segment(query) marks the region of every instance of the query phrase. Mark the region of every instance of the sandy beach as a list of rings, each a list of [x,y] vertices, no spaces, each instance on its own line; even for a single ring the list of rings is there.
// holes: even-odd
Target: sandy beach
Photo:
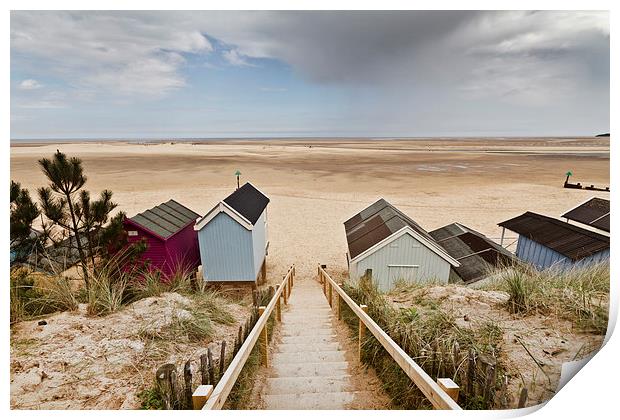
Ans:
[[[500,230],[497,223],[528,210],[556,216],[594,195],[609,199],[609,193],[563,189],[565,171],[572,170],[574,181],[586,185],[609,186],[609,138],[505,138],[501,139],[424,139],[402,140],[335,139],[239,140],[163,143],[95,142],[15,144],[11,147],[11,179],[18,181],[36,195],[35,189],[46,182],[36,163],[37,159],[50,156],[58,149],[69,155],[82,157],[88,179],[86,186],[94,195],[103,189],[112,189],[119,209],[130,216],[172,198],[203,215],[236,187],[234,172],[240,169],[242,182],[250,181],[271,198],[268,209],[268,233],[270,244],[268,263],[269,281],[278,281],[290,265],[295,263],[303,274],[311,274],[319,261],[338,273],[346,270],[346,243],[342,222],[381,196],[403,210],[429,231],[456,220],[499,241]]]

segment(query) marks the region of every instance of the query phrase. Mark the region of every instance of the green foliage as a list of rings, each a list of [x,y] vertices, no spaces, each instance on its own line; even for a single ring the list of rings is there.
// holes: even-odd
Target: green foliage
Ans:
[[[12,323],[59,311],[68,310],[76,310],[78,306],[77,300],[72,292],[70,280],[63,277],[54,277],[46,278],[46,284],[42,286],[35,286],[35,278],[33,273],[26,269],[21,268],[11,270],[10,277],[10,322]]]
[[[157,388],[153,386],[153,388],[146,389],[137,394],[137,395],[141,402],[141,409],[148,410],[162,410],[164,407],[163,397]]]
[[[195,308],[199,308],[199,310],[205,314],[214,322],[226,325],[232,325],[236,321],[234,317],[226,308],[226,304],[218,291],[207,291],[192,295],[193,302]]]
[[[69,158],[58,150],[51,159],[45,158],[39,160],[39,165],[50,184],[37,190],[42,211],[46,218],[43,224],[44,238],[53,243],[74,249],[78,254],[86,289],[90,288],[89,273],[98,270],[98,257],[103,257],[102,264],[106,265],[111,249],[120,249],[118,242],[123,238],[120,229],[124,215],[118,215],[110,220],[110,214],[118,205],[112,201],[112,191],[103,190],[97,200],[91,200],[90,193],[83,189],[87,179],[80,159],[75,157]]]
[[[108,264],[96,272],[91,274],[90,287],[87,291],[88,304],[87,309],[89,315],[102,316],[118,311],[129,299],[127,295],[129,280],[129,274],[120,270],[112,264]]]
[[[40,242],[37,235],[33,235],[32,224],[36,218],[40,215],[40,211],[37,205],[33,202],[27,189],[23,189],[19,183],[11,181],[10,188],[10,246],[13,257],[13,262],[21,262],[25,261],[35,248],[40,248]]]

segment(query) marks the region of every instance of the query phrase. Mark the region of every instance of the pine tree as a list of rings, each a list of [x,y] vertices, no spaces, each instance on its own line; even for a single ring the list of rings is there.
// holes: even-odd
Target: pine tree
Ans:
[[[19,183],[11,181],[10,188],[10,246],[13,257],[13,262],[21,262],[25,260],[35,248],[40,245],[37,235],[33,235],[32,225],[34,221],[40,214],[39,208],[32,200],[27,189],[23,189]]]
[[[109,244],[105,242],[116,238],[105,230],[109,229],[117,233],[119,222],[122,226],[122,216],[111,219],[115,222],[106,226],[110,220],[110,214],[118,205],[112,201],[112,192],[108,190],[101,191],[99,199],[91,201],[90,193],[83,189],[87,179],[84,173],[81,159],[75,157],[69,158],[58,150],[51,159],[44,158],[39,161],[40,166],[49,181],[49,186],[40,188],[38,192],[43,213],[52,225],[44,224],[44,232],[51,241],[58,243],[55,233],[62,232],[61,239],[67,234],[69,246],[77,250],[87,291],[89,287],[89,276],[88,265],[96,272],[97,264],[97,258],[102,255]]]

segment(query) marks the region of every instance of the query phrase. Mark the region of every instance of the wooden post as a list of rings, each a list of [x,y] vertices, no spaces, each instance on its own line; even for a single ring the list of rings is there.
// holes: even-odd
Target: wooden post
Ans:
[[[523,387],[521,391],[519,400],[518,404],[518,408],[524,408],[528,398],[528,391],[526,387]]]
[[[268,342],[267,325],[266,323],[262,330],[260,336],[261,345],[262,349],[261,348],[262,361],[264,366],[268,367]],[[259,309],[259,316],[262,316],[266,309],[266,307],[262,306]]]
[[[204,405],[210,396],[213,390],[213,385],[206,385],[202,384],[204,385],[199,385],[192,395],[192,404],[194,410],[200,410]]]
[[[169,410],[176,408],[177,404],[177,385],[176,375],[177,377],[176,366],[170,363],[161,366],[156,373],[156,381],[160,394],[163,399],[164,409]]]
[[[341,320],[341,307],[342,301],[341,297],[339,293],[337,293],[337,312],[338,320]],[[342,287],[342,283],[341,284],[340,282],[339,287]]]
[[[284,281],[286,279],[284,278],[283,280],[285,285],[283,290],[282,295],[284,299],[284,304],[287,305],[288,305],[288,299],[287,292],[288,282]]]
[[[331,308],[333,308],[332,297],[332,286],[331,281],[328,286],[328,299],[330,307]]]
[[[281,314],[281,296],[278,296],[276,303],[276,318],[278,322],[280,322],[282,321]]]
[[[225,360],[226,342],[224,339],[221,344],[221,348],[219,364],[219,378],[223,377],[225,366]]]
[[[288,279],[288,286],[287,288],[288,292],[288,296],[290,299],[290,295],[292,290],[292,278],[289,274]]]
[[[191,363],[189,359],[184,366],[184,374],[185,396],[185,409],[191,409],[193,405],[192,400],[192,378]]]
[[[476,354],[473,348],[469,350],[468,360],[467,377],[467,393],[466,397],[471,399],[474,395],[474,383],[475,379],[476,359]]]
[[[361,363],[362,359],[362,345],[365,333],[365,325],[360,318],[358,321],[359,325],[358,326],[358,354],[359,360]],[[368,309],[367,305],[360,305],[360,309],[365,313],[367,313]]]
[[[459,367],[460,363],[460,348],[459,343],[455,341],[453,349],[453,360],[454,370],[457,371]]]
[[[207,385],[209,384],[208,367],[207,355],[203,353],[200,357],[201,382],[202,385]]]
[[[437,381],[438,385],[456,402],[458,401],[459,391],[459,386],[449,378],[438,378]]]
[[[483,396],[484,400],[487,405],[487,410],[493,406],[493,399],[494,394],[496,377],[495,370],[495,364],[489,363],[486,368],[485,389]]]
[[[209,347],[207,350],[208,365],[208,369],[209,377],[210,384],[215,385],[215,375],[213,359],[211,350]]]
[[[320,274],[322,274],[321,278],[322,282],[323,292],[325,296],[327,295],[326,292],[326,285],[327,281],[324,277],[323,273]]]

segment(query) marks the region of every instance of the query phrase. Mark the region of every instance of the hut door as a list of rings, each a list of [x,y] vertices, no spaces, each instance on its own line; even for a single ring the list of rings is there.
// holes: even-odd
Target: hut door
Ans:
[[[417,278],[417,274],[419,267],[418,265],[398,265],[392,264],[388,266],[388,273],[390,281],[392,285],[397,281],[404,281],[409,283],[414,282]]]

